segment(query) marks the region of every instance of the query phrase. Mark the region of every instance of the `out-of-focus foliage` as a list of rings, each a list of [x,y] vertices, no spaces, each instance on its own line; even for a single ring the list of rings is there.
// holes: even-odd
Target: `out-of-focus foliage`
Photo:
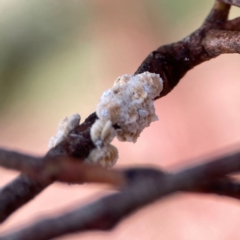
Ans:
[[[195,22],[200,25],[201,21],[205,16],[208,12],[210,8],[213,4],[213,2],[206,0],[200,1],[182,0],[184,1],[168,0],[152,0],[145,3],[147,8],[148,8],[148,12],[154,26],[158,25],[159,27],[155,29],[159,34],[164,30],[166,38],[166,42],[173,41],[177,41],[176,37],[178,34],[181,38],[190,33],[189,31]]]
[[[164,8],[164,12],[162,11],[161,10],[161,14],[165,14],[163,15],[173,24],[179,23],[182,24],[189,19],[189,16],[193,14],[193,10],[195,13],[196,9],[196,3],[200,13],[206,9],[206,3],[210,1],[205,0],[196,2],[197,1],[181,0],[183,1],[169,0],[152,0],[155,6],[155,10],[159,12],[159,8]]]
[[[44,78],[28,78],[33,69],[37,70],[36,65],[40,68],[47,62],[49,63],[49,59],[53,59],[57,54],[60,61],[61,55],[65,53],[67,48],[69,50],[72,45],[80,44],[76,37],[85,31],[85,21],[89,11],[83,1],[79,1],[77,5],[72,1],[64,1],[30,0],[32,1],[25,0],[17,1],[11,0],[9,1],[0,1],[0,110],[10,106],[10,104],[31,93],[35,89],[31,89],[31,85],[35,85],[40,88],[44,88],[43,81],[51,82],[51,79],[43,73]],[[34,93],[32,97],[36,96]],[[39,79],[40,83],[37,82]]]
[[[87,96],[87,91],[84,90],[90,78],[92,87],[99,84],[92,75],[97,75],[99,62],[91,60],[91,53],[97,56],[96,48],[100,47],[95,45],[95,40],[91,34],[91,30],[96,27],[99,21],[103,21],[102,16],[108,25],[102,24],[109,28],[111,21],[111,14],[129,15],[130,11],[133,18],[135,17],[139,26],[143,20],[138,9],[136,9],[136,3],[118,2],[118,10],[113,8],[114,3],[111,1],[105,1],[85,0],[77,1],[71,0],[67,1],[61,0],[56,1],[42,0],[23,0],[19,1],[15,0],[0,0],[0,113],[5,109],[5,113],[10,111],[12,107],[21,111],[25,108],[31,107],[27,110],[32,111],[36,108],[44,108],[48,100],[54,103],[60,100],[55,97],[55,92],[60,93],[56,97],[69,95],[73,102],[77,95],[82,95],[81,99]],[[139,3],[140,8],[144,6],[149,19],[149,26],[152,25],[153,35],[158,34],[161,39],[169,40],[168,35],[173,32],[176,25],[186,21],[191,14],[196,11],[195,1],[188,0],[180,1],[153,0],[149,1],[140,0]],[[119,19],[111,24],[117,24],[116,28],[124,22]],[[101,25],[98,30],[103,33],[109,29],[100,29]],[[205,1],[198,3],[199,7],[203,6]],[[108,10],[107,14],[101,15],[107,8]],[[111,40],[106,35],[106,42]],[[63,107],[61,100],[58,105]],[[127,26],[121,26],[128,31]],[[113,10],[108,9],[108,4]],[[158,21],[159,26],[155,27]],[[118,34],[113,31],[111,34]],[[116,44],[112,41],[111,45]]]

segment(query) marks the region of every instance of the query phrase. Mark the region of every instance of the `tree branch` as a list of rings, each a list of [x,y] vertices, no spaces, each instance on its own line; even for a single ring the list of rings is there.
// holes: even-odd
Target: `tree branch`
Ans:
[[[40,182],[29,177],[23,174],[22,174],[13,181],[1,189],[0,190],[0,222],[4,222],[10,215],[25,204],[31,200],[47,187],[49,184],[45,182]]]
[[[42,185],[46,185],[55,181],[70,183],[83,183],[87,182],[104,183],[119,187],[125,187],[129,184],[147,177],[156,176],[166,176],[171,174],[166,172],[167,171],[145,168],[132,168],[124,170],[109,170],[94,164],[85,164],[68,157],[48,158],[39,158],[11,151],[0,149],[0,166],[13,170],[19,171],[27,175]],[[238,183],[228,178],[224,178],[204,184],[198,189],[190,189],[194,191],[206,193],[215,193],[215,194],[231,196],[237,198],[240,193],[239,190]],[[21,176],[24,180],[29,179],[22,175]],[[237,153],[240,159],[240,152]]]
[[[162,46],[150,53],[137,70],[135,74],[141,73],[147,71],[160,74],[164,82],[164,86],[163,90],[158,98],[162,97],[169,93],[178,83],[183,76],[191,69],[200,64],[213,58],[213,56],[208,55],[202,44],[202,41],[210,30],[214,29],[219,30],[223,29],[228,17],[228,14],[230,9],[230,5],[222,3],[216,1],[212,9],[209,14],[200,28],[182,40],[175,43],[170,44]]]
[[[209,55],[215,57],[221,54],[228,53],[240,53],[240,32],[234,31],[214,30],[210,30],[207,35],[203,40],[202,43],[204,47],[208,54]]]
[[[58,181],[68,183],[80,183],[89,182],[106,183],[111,184],[115,186],[123,186],[125,181],[123,176],[117,171],[109,171],[105,168],[94,164],[85,164],[80,161],[78,161],[74,158],[68,157],[49,157],[39,158],[11,151],[0,149],[0,166],[10,169],[19,171],[40,182],[48,184],[54,181]]]
[[[124,171],[131,184],[120,193],[112,194],[101,199],[84,207],[77,208],[72,211],[56,217],[48,218],[38,221],[27,227],[0,237],[0,240],[32,240],[30,239],[41,240],[50,239],[70,233],[87,231],[92,230],[108,230],[113,228],[120,221],[125,217],[133,213],[144,206],[173,193],[180,191],[193,191],[197,189],[201,189],[203,185],[218,179],[223,176],[240,170],[240,153],[224,156],[214,161],[205,163],[171,174],[165,174],[151,169],[142,171],[138,169],[133,169]]]
[[[240,17],[237,17],[237,18],[230,20],[226,22],[224,28],[225,30],[236,31],[240,31]]]
[[[205,184],[197,189],[196,188],[196,192],[201,193],[205,193],[214,194],[222,196],[225,196],[233,198],[240,200],[240,184],[237,180],[226,177],[225,177],[209,183]]]

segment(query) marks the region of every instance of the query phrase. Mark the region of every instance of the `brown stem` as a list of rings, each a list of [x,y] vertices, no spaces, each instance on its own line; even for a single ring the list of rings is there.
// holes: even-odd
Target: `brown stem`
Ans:
[[[13,181],[0,190],[0,223],[4,222],[8,217],[18,209],[31,200],[48,186],[52,183],[52,181],[48,182],[39,182],[38,180],[32,179],[22,174]],[[66,139],[66,140],[54,148],[49,151],[46,155],[46,157],[66,156],[77,157],[81,159],[87,156],[94,146],[91,140],[89,131],[91,126],[97,118],[96,114],[92,113],[85,121],[85,122],[75,129],[73,130],[73,134]],[[0,154],[0,158],[4,158],[4,155]],[[16,190],[19,189],[19,191]]]
[[[32,240],[30,239],[41,240],[50,239],[70,233],[87,231],[92,230],[108,230],[113,228],[113,227],[127,216],[146,205],[171,194],[180,191],[193,191],[201,188],[203,185],[216,180],[220,177],[233,172],[240,171],[240,153],[234,154],[222,157],[215,161],[201,164],[175,173],[167,175],[161,172],[159,173],[150,170],[147,175],[146,170],[141,178],[139,172],[135,175],[136,171],[126,171],[126,176],[132,181],[125,190],[120,193],[110,195],[99,200],[84,207],[77,208],[72,211],[56,217],[48,218],[38,221],[24,228],[1,237],[0,240]]]
[[[225,30],[236,31],[240,31],[240,17],[237,17],[237,18],[230,20],[226,22],[224,28]]]
[[[203,40],[202,43],[209,56],[215,57],[221,54],[228,53],[240,53],[240,32],[235,31],[215,30],[210,30],[207,35]]]
[[[109,184],[113,186],[122,187],[126,186],[147,177],[158,176],[166,176],[170,174],[161,170],[143,168],[133,168],[120,171],[109,170],[96,165],[89,164],[85,164],[68,157],[48,158],[39,158],[11,151],[0,149],[0,166],[10,169],[19,171],[26,174],[33,179],[35,179],[37,184],[41,186],[45,186],[54,181],[58,181],[70,183],[82,183],[86,182],[105,183]],[[194,189],[194,191],[206,193],[212,193],[236,197],[240,194],[240,190],[236,185],[240,184],[228,178],[220,179],[204,184],[198,189]],[[25,182],[30,179],[21,174],[21,177]],[[239,153],[238,152],[240,158],[240,151]]]
[[[49,185],[48,183],[44,182],[40,182],[29,177],[23,174],[22,174],[6,186],[1,189],[0,192],[0,222],[4,222],[10,215],[25,204],[31,200],[36,196],[44,189]]]
[[[226,196],[240,200],[240,183],[237,181],[233,179],[229,178],[223,178],[212,182],[205,184],[197,189],[196,188],[196,192],[201,193],[205,193],[216,194],[222,196]]]
[[[89,182],[106,183],[111,184],[115,186],[124,186],[124,177],[119,172],[115,171],[108,171],[107,169],[95,164],[86,164],[79,161],[74,158],[68,157],[53,157],[38,158],[31,156],[11,151],[0,149],[0,166],[4,167],[8,169],[16,170],[26,174],[33,179],[42,182],[50,183],[54,181],[59,181],[67,183],[80,183]]]
[[[209,60],[214,57],[208,55],[208,54],[202,45],[202,41],[206,35],[209,30],[214,29],[222,29],[224,25],[227,20],[229,11],[230,9],[230,5],[222,3],[216,1],[213,8],[200,28],[182,40],[174,43],[159,47],[158,49],[149,54],[147,58],[143,62],[135,73],[136,74],[141,73],[147,71],[160,74],[164,82],[164,86],[163,90],[158,98],[166,95],[177,85],[180,80],[189,70],[205,61]]]

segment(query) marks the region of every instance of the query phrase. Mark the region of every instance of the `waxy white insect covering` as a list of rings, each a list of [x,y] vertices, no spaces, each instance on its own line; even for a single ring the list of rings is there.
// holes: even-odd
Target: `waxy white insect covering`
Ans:
[[[121,141],[135,142],[144,128],[149,126],[151,122],[158,120],[156,113],[155,115],[154,100],[159,95],[163,88],[163,82],[160,76],[153,73],[146,72],[136,75],[122,75],[115,81],[112,88],[104,92],[97,107],[96,113],[99,119],[95,121],[90,130],[91,139],[95,145],[97,147],[91,151],[89,155],[84,161],[88,163],[100,164],[104,167],[112,167],[116,162],[118,158],[118,151],[111,143],[115,136]],[[49,147],[54,147],[64,140],[73,129],[79,125],[80,119],[80,114],[75,114],[65,118],[60,122],[57,135],[50,139]]]
[[[126,74],[119,77],[114,83],[113,87],[104,92],[97,107],[96,113],[99,118],[93,125],[91,129],[91,136],[92,140],[97,147],[94,151],[94,157],[93,162],[97,162],[98,151],[101,161],[101,165],[104,165],[104,161],[102,161],[105,150],[106,151],[105,156],[106,155],[111,142],[115,136],[121,141],[135,142],[144,128],[149,126],[151,122],[158,120],[156,113],[155,115],[154,100],[159,95],[163,88],[163,82],[159,74],[146,72],[136,75],[128,75]],[[116,159],[110,159],[110,155],[115,158],[119,155],[114,153],[115,154],[108,154],[107,166],[113,165],[116,163]],[[91,154],[88,156],[88,162],[91,162]]]
[[[79,114],[74,114],[69,117],[66,117],[59,123],[58,130],[57,134],[50,139],[49,144],[49,148],[53,148],[54,147],[64,140],[67,136],[73,129],[79,125],[81,118]]]

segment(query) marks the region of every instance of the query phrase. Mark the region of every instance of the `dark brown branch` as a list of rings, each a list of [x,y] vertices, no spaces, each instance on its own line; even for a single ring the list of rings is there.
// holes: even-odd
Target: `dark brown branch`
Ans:
[[[32,179],[25,175],[22,174],[12,182],[0,190],[0,223],[7,219],[8,216],[17,209],[19,208],[27,202],[31,200],[45,188],[48,184],[45,180],[44,182]],[[18,166],[20,161],[28,162],[31,160],[38,162],[39,158],[18,153],[0,149],[0,159],[5,165],[5,167],[9,167],[9,164],[14,164],[12,165]]]
[[[191,69],[200,64],[213,58],[213,56],[208,55],[208,54],[202,45],[202,41],[205,37],[209,30],[216,29],[214,30],[219,30],[223,29],[228,17],[230,5],[222,3],[216,1],[213,8],[206,19],[201,27],[197,30],[182,40],[171,44],[159,47],[158,49],[149,54],[149,55],[139,67],[135,74],[140,73],[147,71],[154,73],[158,73],[162,77],[164,82],[164,86],[163,90],[158,98],[164,96],[170,92],[178,83],[183,76]]]
[[[236,31],[240,31],[240,17],[237,17],[237,18],[230,20],[226,22],[224,28],[225,30]]]
[[[140,208],[172,193],[180,191],[189,191],[201,188],[205,184],[211,181],[214,181],[220,177],[240,170],[240,153],[236,153],[228,156],[223,157],[213,162],[204,163],[173,174],[166,175],[162,173],[158,173],[150,170],[151,174],[147,174],[145,169],[144,177],[140,177],[139,173],[133,170],[125,172],[126,176],[130,179],[131,183],[122,193],[113,194],[103,198],[93,203],[57,217],[43,219],[27,227],[11,233],[5,236],[0,237],[0,240],[29,240],[33,239],[38,240],[44,240],[53,238],[67,234],[76,232],[80,232],[92,230],[107,230],[111,229],[120,221],[125,217],[133,213]]]
[[[111,184],[117,186],[124,186],[124,176],[120,172],[116,171],[109,171],[105,168],[94,164],[85,164],[79,161],[74,158],[66,157],[53,157],[38,158],[15,152],[6,150],[0,149],[0,166],[10,169],[19,171],[40,182],[45,183],[43,182],[50,183],[54,181],[58,181],[68,183],[80,183],[89,182],[106,183]]]
[[[83,123],[73,130],[71,132],[66,139],[59,144],[48,152],[46,156],[48,157],[65,156],[73,157],[77,158],[81,160],[87,157],[91,150],[95,148],[90,136],[90,129],[93,124],[98,118],[95,112],[88,116],[88,117]]]
[[[75,183],[94,182],[111,184],[118,187],[124,185],[124,178],[119,172],[113,171],[109,171],[99,166],[93,165],[87,165],[68,157],[57,157],[53,158],[51,157],[39,158],[11,151],[0,149],[0,166],[11,169],[20,171],[28,175],[22,174],[12,182],[0,190],[0,221],[3,222],[13,212],[27,202],[31,200],[45,188],[55,180],[71,183]]]
[[[204,38],[202,43],[209,56],[211,56],[215,57],[221,54],[228,53],[240,53],[240,32],[234,31],[214,30],[210,30],[205,38]]]
[[[147,177],[158,176],[166,176],[171,174],[161,170],[136,168],[124,170],[108,170],[96,165],[85,164],[68,157],[43,158],[39,158],[11,151],[0,149],[0,166],[10,169],[19,171],[36,180],[38,185],[45,186],[54,181],[58,181],[70,183],[82,183],[86,182],[105,183],[109,184],[113,186],[122,187]],[[238,187],[238,183],[226,178],[204,184],[198,189],[192,189],[190,190],[205,193],[211,193],[238,198],[240,195],[240,187]],[[21,174],[21,178],[25,181],[29,180],[29,178]]]
[[[36,180],[32,179],[27,176],[23,174],[22,174],[6,186],[1,189],[0,192],[0,222],[4,222],[10,215],[25,204],[31,200],[36,196],[44,189],[49,185],[48,183],[44,182],[40,182]]]
[[[9,216],[19,208],[31,200],[44,189],[51,184],[51,182],[47,183],[46,182],[42,183],[30,178],[27,176],[21,175],[12,182],[6,185],[0,192],[0,211],[0,223],[4,222]],[[68,156],[73,157],[78,157],[82,159],[87,156],[94,146],[91,140],[89,131],[91,126],[97,118],[96,113],[92,113],[85,121],[85,122],[75,129],[73,131],[74,134],[72,134],[63,142],[59,145],[49,151],[46,155],[46,157]],[[0,158],[4,158],[5,156],[0,154]],[[17,192],[16,189],[20,189],[21,193]]]
[[[224,177],[219,179],[205,183],[202,184],[202,186],[199,182],[199,186],[193,189],[187,190],[187,192],[193,192],[207,194],[212,194],[229,197],[237,199],[240,199],[240,183],[236,179],[227,177]],[[127,182],[129,186],[130,185],[135,182],[140,181],[144,178],[151,177],[160,177],[169,176],[172,174],[165,172],[161,171],[163,170],[152,169],[144,168],[146,169],[139,168],[135,168],[133,169],[129,169],[125,170],[125,175],[126,177],[125,182]],[[240,158],[240,152],[239,154],[239,160]]]
[[[196,188],[196,192],[201,193],[205,193],[214,194],[222,196],[226,196],[240,200],[240,184],[237,180],[229,178],[223,178],[212,182],[205,184],[197,189]]]
[[[2,189],[0,193],[0,202],[4,204],[0,204],[0,220],[5,220],[11,211],[14,211],[14,208],[22,206],[25,202],[32,199],[33,193],[36,194],[40,193],[42,189],[55,180],[76,183],[88,182],[107,183],[114,186],[123,187],[125,184],[130,185],[143,179],[151,177],[157,177],[170,176],[170,174],[159,170],[149,169],[130,169],[122,171],[116,171],[104,169],[100,167],[91,165],[87,165],[69,158],[49,158],[42,159],[10,151],[0,150],[0,165],[7,168],[22,171],[32,177],[30,178],[24,175],[20,175],[19,179],[8,186],[10,190]],[[205,193],[210,193],[227,196],[239,199],[240,193],[240,184],[225,178],[201,185],[198,189],[190,189],[190,191]],[[14,203],[17,205],[10,205]]]

